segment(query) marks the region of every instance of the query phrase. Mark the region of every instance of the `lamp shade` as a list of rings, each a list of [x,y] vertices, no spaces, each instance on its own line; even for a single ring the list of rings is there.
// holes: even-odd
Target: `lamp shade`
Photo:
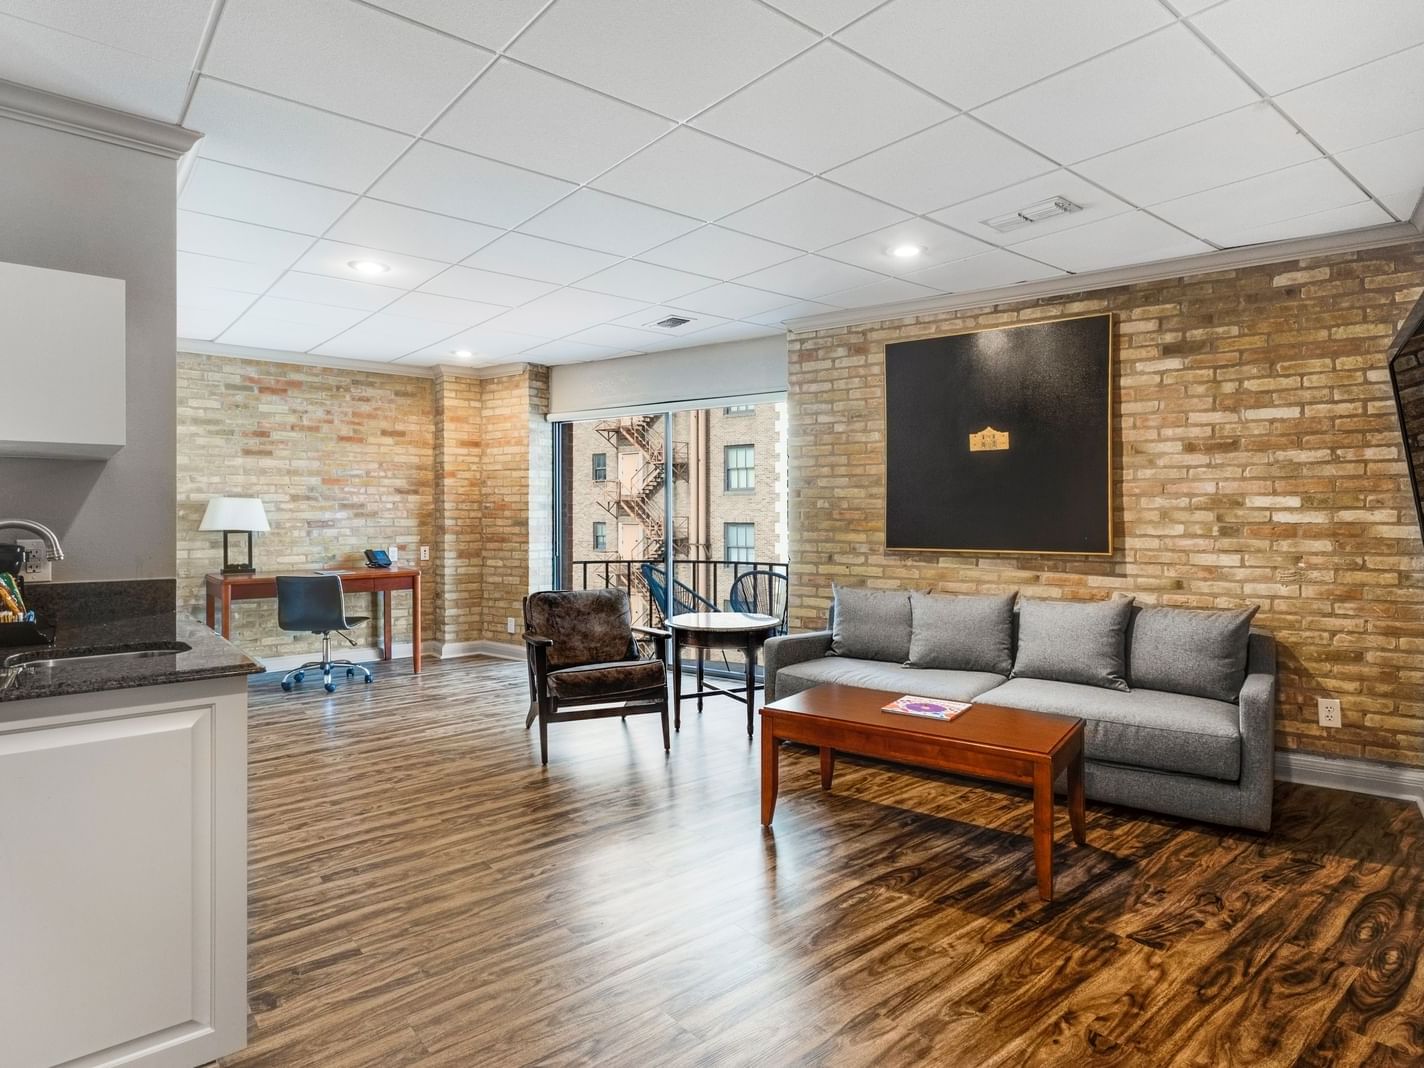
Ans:
[[[209,500],[199,528],[204,531],[250,531],[267,532],[270,528],[263,504],[258,497],[226,497],[218,496]]]

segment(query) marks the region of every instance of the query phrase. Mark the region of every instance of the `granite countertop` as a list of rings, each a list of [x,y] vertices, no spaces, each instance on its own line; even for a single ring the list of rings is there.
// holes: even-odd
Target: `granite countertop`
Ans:
[[[0,702],[5,702],[183,682],[261,672],[262,667],[221,636],[186,614],[171,612],[59,624],[54,645],[0,648]],[[138,646],[157,647],[179,643],[189,646],[188,651],[167,651],[155,656],[71,662],[51,668],[31,667],[14,673],[2,667],[8,657],[30,653],[35,660],[62,653],[111,651]]]

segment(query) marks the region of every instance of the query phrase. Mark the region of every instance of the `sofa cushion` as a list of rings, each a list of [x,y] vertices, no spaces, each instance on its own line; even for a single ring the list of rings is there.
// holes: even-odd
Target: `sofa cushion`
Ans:
[[[978,703],[1077,716],[1085,719],[1085,757],[1091,760],[1233,781],[1239,780],[1241,764],[1240,714],[1237,705],[1189,695],[1144,689],[1121,692],[1094,686],[1024,678],[1012,680],[979,696]]]
[[[601,698],[611,701],[624,700],[632,696],[650,695],[655,696],[663,691],[666,683],[666,668],[659,660],[644,660],[594,664],[554,671],[549,674],[550,691],[561,700]]]
[[[876,660],[845,657],[827,657],[786,666],[778,671],[776,677],[776,695],[778,699],[824,683],[836,683],[945,700],[968,701],[1004,682],[1004,676],[993,673],[935,669],[918,669]]]
[[[1236,701],[1245,679],[1250,626],[1258,607],[1227,611],[1148,606],[1135,609],[1129,623],[1127,644],[1129,680],[1132,686],[1187,694],[1223,701]]]
[[[1014,595],[938,596],[914,592],[910,596],[912,627],[909,662],[913,667],[988,672],[1008,676],[1013,664],[1012,636]]]
[[[1125,631],[1133,603],[1130,598],[1116,597],[1109,600],[1085,603],[1022,599],[1019,604],[1018,647],[1010,677],[1078,683],[1124,691],[1128,690],[1125,662]]]
[[[834,590],[832,655],[904,664],[908,660],[911,640],[911,613],[909,593],[899,590],[880,590],[836,586]]]

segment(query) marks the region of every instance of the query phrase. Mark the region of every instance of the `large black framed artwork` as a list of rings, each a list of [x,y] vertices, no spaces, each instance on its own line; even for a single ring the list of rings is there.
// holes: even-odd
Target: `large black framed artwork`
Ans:
[[[889,344],[886,349],[886,549],[907,551],[1044,553],[1105,555],[1112,553],[1111,442],[1112,316],[1100,314]]]

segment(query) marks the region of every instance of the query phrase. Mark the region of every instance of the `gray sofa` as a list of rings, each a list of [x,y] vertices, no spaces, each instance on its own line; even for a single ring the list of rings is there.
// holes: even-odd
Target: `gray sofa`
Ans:
[[[989,606],[998,620],[1009,609],[1013,618],[1007,630],[993,623],[1002,649],[962,648],[986,628],[963,608],[931,604],[950,599],[875,590],[874,597],[917,597],[916,604],[932,606],[910,617],[912,643],[907,657],[898,602],[891,604],[893,615],[860,620],[860,637],[838,630],[834,606],[828,630],[772,638],[763,649],[767,702],[822,684],[833,682],[948,700],[969,701],[1072,715],[1085,719],[1085,785],[1088,798],[1221,824],[1267,831],[1271,822],[1276,654],[1272,636],[1250,625],[1250,611],[1222,620],[1228,614],[1155,609],[1148,615],[1128,601],[1099,604],[1105,613],[1123,621],[1118,633],[1080,617],[1065,618],[1047,642],[1037,602]],[[1121,671],[1085,675],[1082,665],[1104,655],[1110,665],[1116,641]],[[1151,632],[1165,622],[1176,644],[1161,644]],[[955,599],[981,612],[990,598]],[[1204,647],[1198,663],[1191,645],[1197,632]],[[852,592],[863,598],[870,591],[837,590],[838,605]],[[1034,626],[1021,619],[1020,606],[1033,610]]]

